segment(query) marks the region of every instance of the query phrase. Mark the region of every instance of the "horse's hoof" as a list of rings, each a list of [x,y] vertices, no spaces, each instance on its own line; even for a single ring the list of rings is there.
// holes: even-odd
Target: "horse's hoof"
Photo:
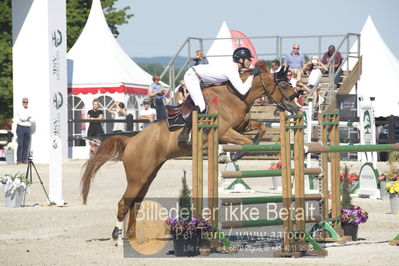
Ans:
[[[112,231],[112,236],[113,240],[118,240],[119,236],[123,235],[122,234],[122,229],[119,228],[115,226],[113,232]]]
[[[245,154],[245,152],[234,152],[236,153],[231,153],[230,158],[231,156],[231,161],[235,162],[236,161],[242,158]]]
[[[230,162],[231,162],[231,158],[225,154],[220,154],[218,158],[218,163],[222,164],[226,164]]]

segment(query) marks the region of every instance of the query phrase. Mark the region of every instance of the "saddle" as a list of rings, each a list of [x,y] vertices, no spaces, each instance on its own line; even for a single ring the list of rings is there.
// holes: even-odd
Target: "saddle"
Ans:
[[[186,122],[189,117],[195,106],[190,96],[188,96],[185,101],[181,104],[177,105],[167,105],[165,106],[167,115],[167,122],[169,130],[172,131],[185,126]]]

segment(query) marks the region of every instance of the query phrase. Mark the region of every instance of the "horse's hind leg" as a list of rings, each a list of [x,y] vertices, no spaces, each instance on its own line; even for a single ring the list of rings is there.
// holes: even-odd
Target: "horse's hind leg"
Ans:
[[[149,187],[163,163],[156,167],[150,175],[146,178],[139,180],[132,178],[126,178],[129,180],[124,194],[118,204],[117,222],[112,234],[112,239],[117,240],[122,232],[123,222],[127,213],[130,208],[131,212],[130,216],[131,218],[133,214],[133,219],[129,219],[129,223],[128,232],[130,233],[133,231],[129,228],[135,228],[135,213],[136,213],[133,209],[139,210],[141,203],[147,192]],[[142,173],[138,175],[142,177],[146,174]],[[140,180],[146,180],[145,182]],[[133,238],[134,236],[134,230],[133,232]]]

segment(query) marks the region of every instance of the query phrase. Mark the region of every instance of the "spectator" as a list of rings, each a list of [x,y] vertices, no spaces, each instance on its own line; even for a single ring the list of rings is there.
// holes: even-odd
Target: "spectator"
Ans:
[[[90,122],[87,134],[88,139],[89,138],[96,138],[100,135],[105,133],[104,132],[100,122],[98,120],[102,120],[104,118],[104,114],[102,110],[99,110],[99,102],[97,98],[95,98],[92,103],[93,107],[93,109],[88,111],[87,118],[87,119],[92,120],[97,120],[97,121]],[[90,152],[94,154],[95,150],[96,145],[95,141],[91,141],[90,144]]]
[[[280,65],[280,61],[276,59],[272,61],[271,64],[271,71],[269,72],[274,73],[275,73],[279,72],[281,67]]]
[[[295,78],[299,81],[301,80],[302,71],[304,63],[304,56],[300,53],[299,52],[300,47],[299,44],[294,44],[291,53],[285,55],[284,63],[288,65],[293,72]]]
[[[317,88],[319,85],[321,77],[323,72],[328,71],[327,67],[319,60],[318,56],[313,56],[311,61],[310,59],[306,64],[305,64],[303,69],[309,76],[307,86],[310,89]]]
[[[328,50],[323,56],[321,62],[325,65],[326,65],[329,70],[332,63],[334,68],[334,73],[336,73],[334,80],[334,87],[337,88],[341,79],[342,73],[342,69],[338,70],[342,62],[342,56],[340,52],[338,51],[335,52],[335,46],[333,45],[329,45]],[[335,54],[334,59],[330,62],[331,57]],[[328,71],[323,72],[328,74]],[[338,72],[338,73],[335,72],[339,71]]]
[[[181,104],[184,102],[189,95],[189,93],[185,85],[184,80],[182,80],[181,82],[180,80],[180,85],[178,89],[178,103]]]
[[[287,72],[287,78],[290,83],[293,87],[296,87],[297,81],[294,77],[293,79],[293,72],[290,68]]]
[[[123,102],[119,102],[115,101],[108,109],[107,107],[107,111],[112,114],[114,119],[120,119],[118,120],[125,119],[126,119],[126,115],[125,106]],[[118,122],[116,122],[114,123],[113,132],[122,131],[126,131],[126,123]],[[114,109],[115,107],[115,111]]]
[[[31,134],[32,118],[31,111],[28,107],[29,99],[25,97],[22,100],[22,108],[17,109],[17,119],[18,119],[16,132],[17,136],[17,165],[22,163],[26,164],[28,163],[28,159],[31,140]]]
[[[165,96],[166,92],[166,90],[161,85],[159,76],[154,75],[152,81],[153,79],[153,83],[148,87],[148,96],[153,97],[155,97],[155,105],[157,121],[165,120],[166,118],[166,113],[164,104],[163,100]]]
[[[143,128],[145,128],[155,121],[156,117],[156,110],[150,107],[150,100],[148,99],[144,99],[143,103],[143,107],[144,107],[139,113],[139,119],[147,119],[151,122],[149,123],[145,123],[143,124]]]
[[[195,54],[195,56],[193,60],[194,62],[194,66],[196,66],[200,64],[208,64],[208,61],[206,57],[205,56],[205,55],[202,50],[197,50]]]

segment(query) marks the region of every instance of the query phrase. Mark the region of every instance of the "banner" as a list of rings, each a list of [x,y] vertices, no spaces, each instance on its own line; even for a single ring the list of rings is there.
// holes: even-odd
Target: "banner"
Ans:
[[[60,205],[64,204],[62,198],[62,160],[66,159],[67,151],[67,136],[68,130],[67,125],[67,75],[66,71],[67,67],[66,62],[66,0],[48,0],[48,20],[49,60],[50,69],[49,77],[50,99],[49,103],[50,125],[50,155],[49,192],[50,200]]]

